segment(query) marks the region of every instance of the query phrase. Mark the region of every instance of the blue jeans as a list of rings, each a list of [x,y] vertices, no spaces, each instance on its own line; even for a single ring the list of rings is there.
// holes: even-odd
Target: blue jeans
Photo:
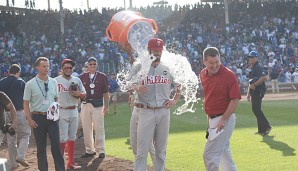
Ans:
[[[42,115],[34,114],[33,113],[32,118],[36,123],[38,127],[33,129],[34,134],[36,141],[37,148],[38,168],[41,171],[48,171],[48,166],[46,150],[47,144],[47,133],[49,137],[51,144],[51,150],[53,158],[54,158],[55,168],[56,171],[65,171],[64,159],[62,155],[60,144],[59,132],[59,128],[58,121],[47,120],[47,115]]]

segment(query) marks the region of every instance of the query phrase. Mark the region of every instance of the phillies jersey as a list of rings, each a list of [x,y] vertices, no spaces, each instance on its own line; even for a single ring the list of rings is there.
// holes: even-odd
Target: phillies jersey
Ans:
[[[57,82],[58,86],[58,96],[59,94],[58,102],[61,107],[77,106],[79,102],[79,98],[77,98],[71,95],[70,92],[71,83],[73,82],[77,84],[80,92],[86,93],[84,86],[82,84],[81,80],[77,77],[71,76],[70,80],[65,79],[63,76],[59,76],[55,78]]]
[[[169,68],[160,63],[160,64],[155,67],[151,66],[150,67],[148,74],[146,75],[142,81],[142,84],[148,87],[148,92],[146,93],[138,93],[138,97],[135,102],[136,103],[140,103],[153,107],[161,107],[163,106],[165,101],[169,99],[170,99],[171,91],[173,87],[172,85],[176,85],[173,81],[173,77],[170,72]]]

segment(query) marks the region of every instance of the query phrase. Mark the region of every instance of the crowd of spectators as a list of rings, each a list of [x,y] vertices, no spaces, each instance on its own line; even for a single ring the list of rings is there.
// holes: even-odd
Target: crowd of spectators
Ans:
[[[246,67],[246,57],[249,51],[254,50],[258,51],[260,57],[259,61],[271,72],[277,72],[279,82],[291,82],[298,80],[293,73],[298,66],[298,1],[280,1],[266,2],[253,1],[249,3],[232,1],[229,6],[229,24],[225,24],[224,4],[199,4],[180,6],[148,6],[144,8],[132,9],[140,12],[146,17],[156,20],[159,28],[157,37],[164,39],[168,51],[186,56],[191,64],[194,72],[199,73],[203,67],[202,54],[203,49],[208,46],[214,46],[220,49],[222,63],[233,70],[238,76],[240,83],[247,83],[247,75],[249,71]],[[65,31],[62,36],[60,29],[60,11],[53,11],[10,8],[2,7],[0,15],[0,73],[2,78],[7,75],[8,67],[13,63],[19,63],[22,69],[22,76],[26,81],[38,72],[34,69],[34,61],[41,56],[49,57],[51,68],[51,77],[57,76],[60,69],[59,65],[64,58],[69,58],[77,62],[77,66],[74,73],[81,74],[85,61],[91,56],[96,57],[100,64],[100,70],[106,74],[117,73],[120,67],[128,63],[128,55],[120,49],[116,43],[108,41],[105,31],[113,15],[125,9],[114,9],[104,8],[100,11],[93,9],[88,11],[64,9],[64,17]]]

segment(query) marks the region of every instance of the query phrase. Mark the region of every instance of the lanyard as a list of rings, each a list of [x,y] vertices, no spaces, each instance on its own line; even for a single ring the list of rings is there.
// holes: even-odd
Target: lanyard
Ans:
[[[47,98],[47,90],[45,90],[45,95],[44,92],[43,93],[42,89],[37,79],[38,78],[35,79],[42,94],[45,99]]]
[[[90,83],[93,84],[94,84],[94,80],[95,81],[97,76],[97,72],[96,72],[92,80],[91,78],[91,74],[89,75]]]

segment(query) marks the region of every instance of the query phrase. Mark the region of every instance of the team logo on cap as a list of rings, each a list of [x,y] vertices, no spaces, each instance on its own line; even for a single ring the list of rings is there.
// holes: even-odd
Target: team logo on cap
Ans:
[[[157,46],[160,47],[161,43],[162,42],[158,40],[157,42]]]

